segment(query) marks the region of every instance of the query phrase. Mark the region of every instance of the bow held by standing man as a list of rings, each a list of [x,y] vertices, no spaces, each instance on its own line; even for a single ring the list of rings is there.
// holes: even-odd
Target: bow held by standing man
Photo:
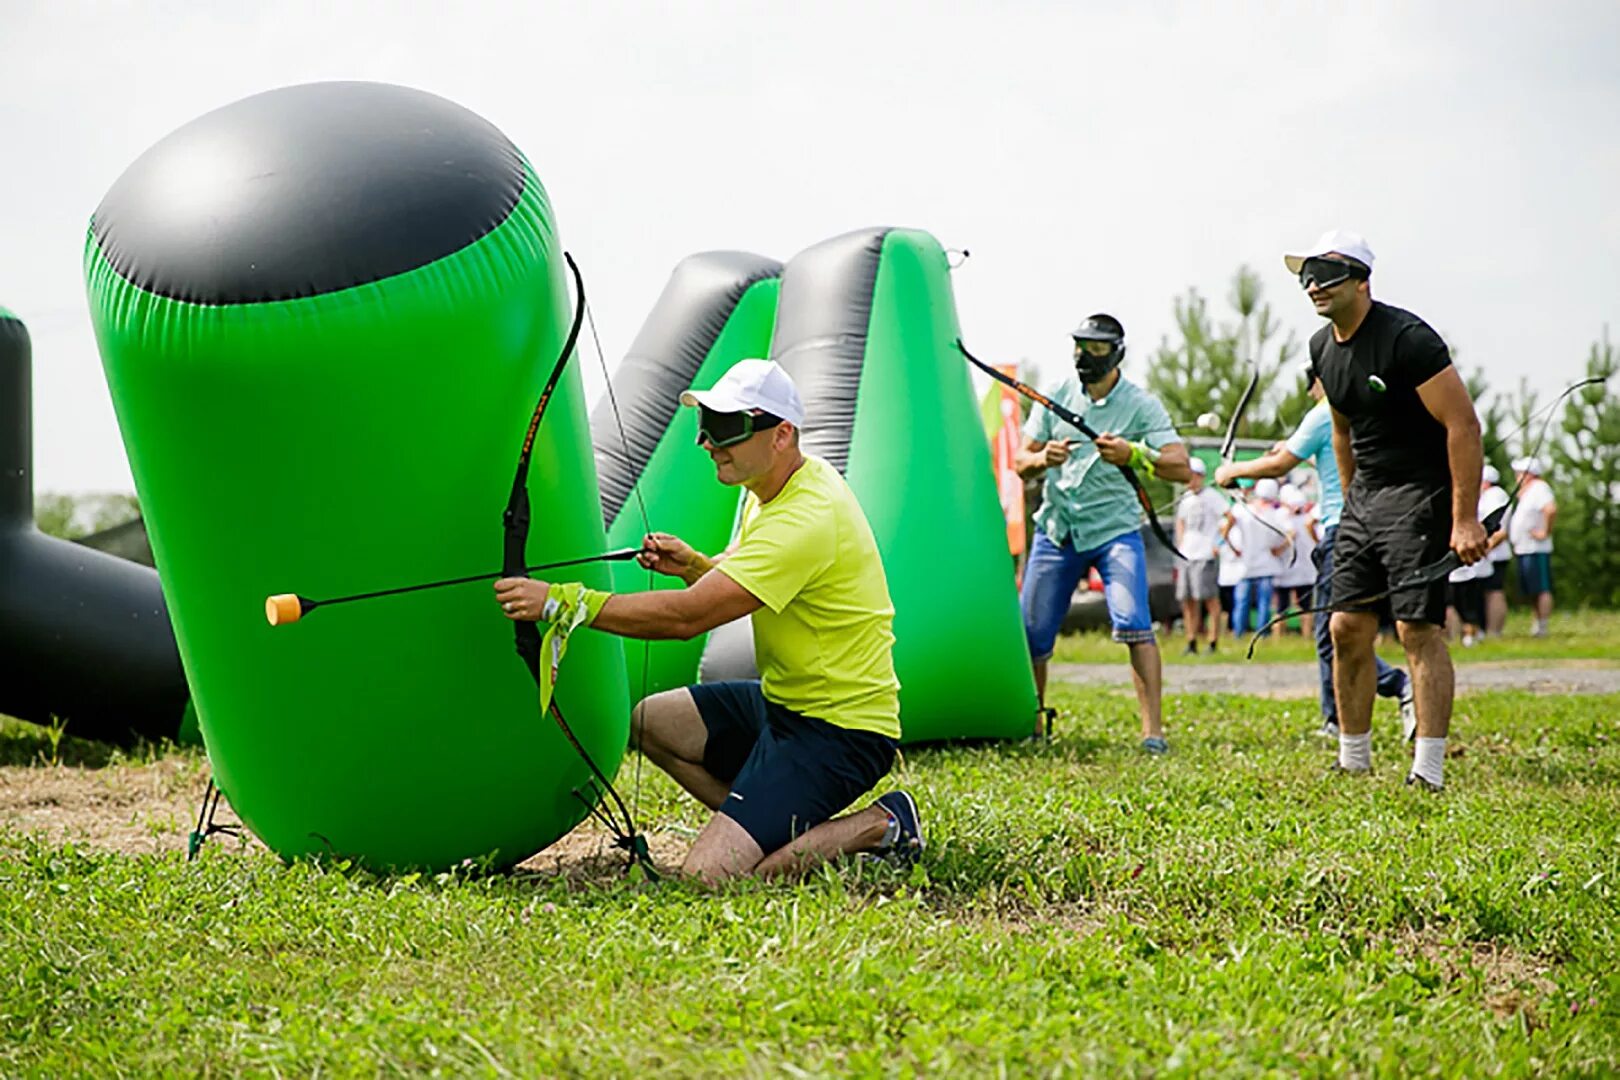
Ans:
[[[1044,476],[1043,499],[1021,591],[1021,603],[1037,686],[1044,711],[1048,664],[1077,583],[1094,566],[1100,571],[1114,640],[1128,646],[1141,715],[1143,750],[1157,755],[1167,751],[1161,715],[1161,662],[1149,608],[1146,555],[1139,529],[1144,504],[1126,470],[1147,471],[1162,479],[1183,482],[1191,478],[1187,451],[1161,402],[1120,372],[1126,351],[1124,327],[1115,316],[1099,312],[1087,317],[1071,332],[1075,378],[1065,379],[1047,397],[1053,405],[1036,404],[1024,426],[1025,444],[1015,459],[1016,470],[1025,478]],[[1098,436],[1093,440],[1058,413],[1074,415]],[[1141,441],[1131,442],[1119,433],[1140,433]]]

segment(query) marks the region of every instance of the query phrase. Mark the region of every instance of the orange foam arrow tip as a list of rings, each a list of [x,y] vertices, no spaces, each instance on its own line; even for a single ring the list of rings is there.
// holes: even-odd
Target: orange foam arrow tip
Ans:
[[[295,594],[279,594],[268,597],[265,603],[265,612],[268,623],[273,627],[298,622],[304,612],[299,597]]]

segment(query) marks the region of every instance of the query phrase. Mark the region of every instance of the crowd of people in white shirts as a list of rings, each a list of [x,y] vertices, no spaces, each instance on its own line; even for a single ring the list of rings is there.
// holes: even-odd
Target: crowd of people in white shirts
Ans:
[[[1216,652],[1221,627],[1241,638],[1264,626],[1276,611],[1310,607],[1318,570],[1313,555],[1323,533],[1317,504],[1308,494],[1312,475],[1300,469],[1285,483],[1263,477],[1244,495],[1227,495],[1206,484],[1203,462],[1193,459],[1194,478],[1177,503],[1176,537],[1194,573],[1182,569],[1177,591],[1186,624],[1186,654],[1196,653],[1202,627],[1207,635],[1209,652]],[[1519,486],[1517,502],[1503,525],[1492,534],[1490,556],[1449,576],[1450,631],[1466,648],[1503,631],[1508,610],[1504,591],[1508,564],[1517,557],[1520,591],[1532,605],[1531,636],[1545,636],[1552,603],[1550,556],[1556,503],[1537,458],[1527,457],[1514,460]],[[1478,508],[1482,522],[1511,499],[1496,468],[1486,465]],[[1196,566],[1214,560],[1215,589],[1201,589],[1189,578],[1197,576]],[[1299,618],[1301,634],[1311,636],[1313,616],[1307,613]]]
[[[1531,636],[1545,636],[1552,605],[1552,586],[1550,560],[1556,504],[1551,488],[1541,475],[1543,466],[1536,457],[1523,457],[1512,462],[1518,479],[1518,498],[1504,523],[1489,537],[1492,544],[1489,558],[1453,572],[1449,577],[1452,636],[1460,636],[1463,646],[1473,646],[1489,635],[1502,634],[1507,612],[1505,589],[1507,563],[1517,558],[1520,591],[1532,605]],[[1501,484],[1498,470],[1488,464],[1484,470],[1478,513],[1482,521],[1509,502],[1511,497]]]

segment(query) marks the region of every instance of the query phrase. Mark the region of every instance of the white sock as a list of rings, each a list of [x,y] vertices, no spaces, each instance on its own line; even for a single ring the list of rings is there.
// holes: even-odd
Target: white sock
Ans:
[[[1443,785],[1443,766],[1445,754],[1446,738],[1428,738],[1419,736],[1415,741],[1415,752],[1411,772],[1437,787]]]
[[[1344,770],[1361,772],[1371,770],[1370,745],[1371,735],[1370,731],[1355,735],[1347,734],[1341,729],[1339,736],[1339,767]]]

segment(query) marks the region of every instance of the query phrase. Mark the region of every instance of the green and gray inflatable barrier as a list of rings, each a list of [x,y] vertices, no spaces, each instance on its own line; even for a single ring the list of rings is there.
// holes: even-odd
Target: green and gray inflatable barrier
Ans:
[[[718,484],[710,457],[695,445],[695,416],[679,407],[679,393],[691,387],[708,388],[738,360],[768,355],[782,265],[774,260],[744,252],[720,251],[692,255],[680,262],[614,375],[610,394],[601,401],[591,418],[597,472],[611,547],[637,546],[647,531],[668,532],[712,555],[729,543],[740,491]],[[706,636],[687,641],[625,642],[629,693],[635,698],[696,682]],[[684,587],[678,579],[650,574],[627,561],[614,566],[615,591]]]
[[[425,93],[376,83],[322,83],[261,93],[203,116],[158,142],[118,179],[92,218],[85,257],[91,309],[111,392],[218,784],[245,823],[282,857],[328,852],[381,868],[444,867],[482,856],[509,865],[550,844],[582,819],[589,771],[553,722],[538,713],[536,691],[486,581],[320,611],[296,626],[271,629],[263,614],[266,595],[292,590],[317,599],[500,568],[503,512],[528,418],[570,323],[570,301],[552,208],[528,161],[496,127],[455,104]],[[596,554],[606,549],[579,372],[571,363],[539,431],[528,485],[535,516],[528,556],[532,563]],[[626,747],[628,712],[622,643],[604,634],[576,635],[559,682],[559,703],[593,759],[611,775]],[[600,563],[577,573],[594,588],[612,585]]]
[[[924,231],[880,228],[858,231],[817,244],[791,259],[783,273],[771,354],[793,376],[808,411],[801,446],[841,470],[866,511],[883,558],[895,609],[895,663],[901,686],[901,717],[905,741],[1028,736],[1036,729],[1035,690],[988,447],[965,361],[956,347],[959,332],[946,255],[936,240]],[[701,666],[705,680],[747,676],[753,665],[750,637],[741,621],[712,632]]]

